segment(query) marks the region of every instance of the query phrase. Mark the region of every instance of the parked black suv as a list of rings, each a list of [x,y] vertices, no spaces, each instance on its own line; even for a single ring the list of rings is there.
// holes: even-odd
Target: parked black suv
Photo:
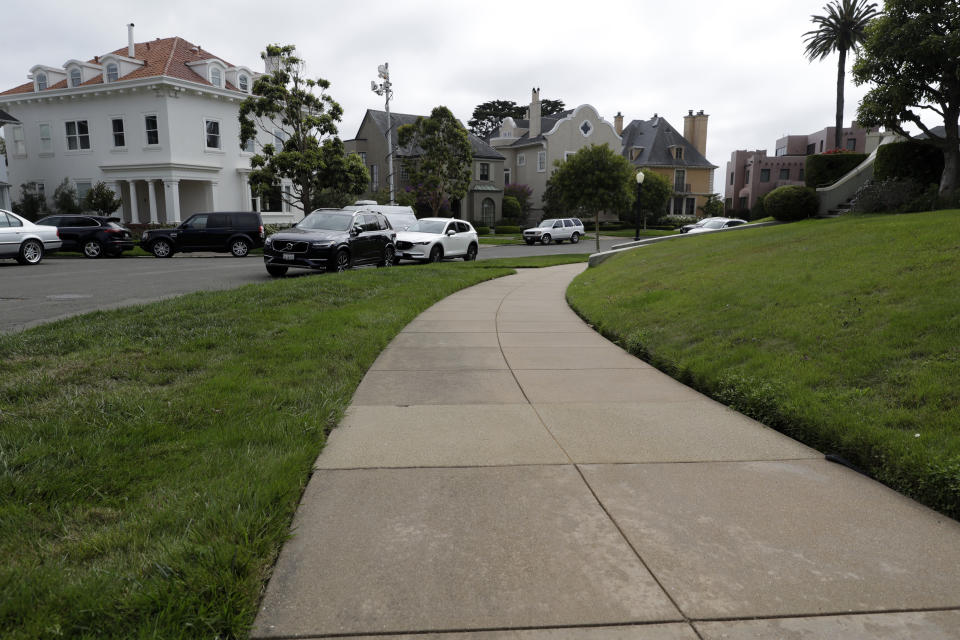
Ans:
[[[119,256],[123,251],[134,249],[134,241],[131,232],[120,224],[121,218],[92,215],[58,215],[45,216],[35,224],[53,226],[57,227],[62,244],[60,251],[81,251],[86,258],[101,258],[104,254],[112,257]]]
[[[390,266],[394,264],[396,249],[396,234],[386,217],[380,213],[368,210],[327,210],[313,211],[293,228],[274,234],[267,238],[264,245],[264,260],[267,272],[274,277],[285,275],[289,267],[295,267],[338,272],[363,264],[375,264],[379,266]]]
[[[148,230],[143,233],[139,245],[159,258],[167,258],[178,252],[204,251],[221,252],[229,252],[238,257],[245,257],[251,249],[263,246],[264,228],[260,214],[252,212],[213,212],[195,214],[173,229]]]

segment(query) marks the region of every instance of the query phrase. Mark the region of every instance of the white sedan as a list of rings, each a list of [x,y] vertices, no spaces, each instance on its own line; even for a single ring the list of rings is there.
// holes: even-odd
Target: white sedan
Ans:
[[[477,233],[469,222],[452,218],[423,218],[403,231],[398,231],[396,235],[396,258],[425,262],[439,262],[446,258],[462,257],[466,261],[475,260],[478,252],[478,242]]]
[[[0,209],[0,258],[14,258],[21,264],[36,264],[41,261],[45,252],[59,249],[62,245],[57,226],[37,225],[18,215],[8,211]]]
[[[701,226],[690,229],[687,233],[690,234],[696,234],[730,228],[748,223],[747,221],[740,219],[730,219],[720,217],[722,218],[714,218],[707,221]]]

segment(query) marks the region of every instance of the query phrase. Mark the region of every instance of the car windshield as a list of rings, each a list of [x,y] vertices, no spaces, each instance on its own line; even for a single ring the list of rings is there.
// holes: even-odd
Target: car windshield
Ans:
[[[353,217],[353,213],[339,212],[314,212],[305,217],[296,227],[301,229],[316,230],[346,231],[350,228]]]
[[[552,219],[548,219],[543,221],[538,225],[538,227],[545,228],[551,228],[553,227],[556,220]]]
[[[437,234],[442,234],[447,223],[445,220],[427,220],[419,220],[405,230],[415,232]]]
[[[716,229],[723,228],[725,221],[721,219],[712,220],[705,222],[702,226],[702,228],[709,229]]]

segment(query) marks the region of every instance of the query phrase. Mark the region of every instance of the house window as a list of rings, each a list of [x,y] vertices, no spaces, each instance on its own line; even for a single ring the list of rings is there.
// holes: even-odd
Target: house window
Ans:
[[[278,148],[275,150],[279,151],[283,149],[283,144],[286,139],[286,135],[284,131],[278,128],[273,130],[273,136],[275,140],[275,146]]]
[[[65,123],[67,146],[68,150],[76,151],[77,150],[90,150],[90,138],[88,124],[87,120],[79,120],[77,121],[68,121]]]
[[[360,157],[361,161],[365,166],[366,164],[367,152],[359,152],[358,154]]]
[[[371,185],[371,190],[376,192],[379,188],[379,165],[375,164],[370,165]]]
[[[243,92],[248,92],[249,86],[249,80],[247,75],[241,74],[238,80],[239,85],[239,89]]]
[[[816,145],[814,144],[808,144],[806,150],[806,155],[813,155],[816,151]]]
[[[824,142],[822,139],[819,144],[819,151],[822,153],[824,149]]]
[[[745,184],[750,184],[750,171],[748,170],[746,170],[745,175]]]
[[[70,79],[70,87],[79,87],[82,81],[82,78],[80,70],[75,68],[71,70],[69,75]]]
[[[546,169],[546,151],[538,151],[537,162],[537,172],[544,172]]]
[[[569,158],[570,156],[575,155],[576,152],[569,151],[565,151],[564,154],[564,161],[566,162]]]
[[[671,213],[676,215],[680,215],[683,210],[685,198],[681,197],[676,197],[671,200],[672,209]]]
[[[783,156],[786,155],[786,147],[778,147],[775,152],[775,155],[779,157],[779,156]]]
[[[525,166],[525,154],[522,153],[517,155],[517,165],[518,167],[523,166]]]
[[[800,168],[799,171],[798,180],[804,180],[805,178],[805,173],[803,168]]]
[[[479,181],[490,181],[490,164],[481,162],[479,165]]]
[[[735,173],[733,172],[731,172],[730,177],[730,185],[734,185]]]
[[[399,172],[399,177],[401,182],[404,183],[408,182],[409,176],[408,169],[406,163],[401,162]]]
[[[221,149],[220,130],[220,122],[216,120],[205,120],[205,138],[206,148],[211,149]]]
[[[483,224],[485,226],[493,226],[495,219],[495,202],[490,198],[486,198],[482,201],[481,208],[481,212]]]
[[[683,159],[683,148],[681,147],[676,147],[674,150],[674,155],[675,159]]]
[[[53,151],[51,129],[50,124],[46,123],[42,123],[38,124],[41,147],[41,153],[50,153]]]
[[[760,175],[760,182],[762,183],[769,182],[770,178],[770,169],[766,168],[761,170]]]
[[[22,156],[26,155],[26,151],[23,127],[20,125],[12,126],[13,154],[17,156]]]
[[[48,84],[47,77],[46,73],[38,73],[36,76],[37,90],[40,91],[47,89]]]
[[[292,193],[291,186],[286,184],[283,188],[284,195],[282,209],[283,207],[283,212],[289,213],[291,209]]]
[[[115,82],[119,79],[118,65],[115,63],[109,63],[106,68],[106,78],[107,82]]]
[[[504,171],[504,184],[510,184],[511,182],[511,171],[509,168],[505,168]]]
[[[210,83],[217,87],[222,87],[222,75],[220,69],[215,67],[211,67],[210,74]]]
[[[695,215],[696,211],[696,198],[687,198],[685,202],[685,207],[684,214],[690,216]]]
[[[83,203],[92,186],[91,182],[86,181],[82,182],[75,182],[77,198],[80,203]]]
[[[743,196],[741,196],[738,200],[738,206],[740,210],[744,210],[747,209],[747,197]]]
[[[788,168],[781,168],[779,172],[779,179],[782,180],[789,180],[790,178],[790,169]]]
[[[589,136],[593,128],[589,121],[584,120],[581,124],[579,128],[583,136],[585,137]]]
[[[685,170],[681,169],[676,169],[675,172],[674,191],[679,192],[685,192],[689,190],[686,188],[685,179]]]
[[[124,122],[122,118],[114,118],[111,122],[113,138],[113,144],[114,148],[125,148],[125,141]]]
[[[147,145],[159,145],[158,119],[157,115],[145,115],[145,125],[146,141]],[[219,123],[215,123],[217,127],[216,135],[219,139]],[[209,123],[215,121],[208,121],[208,135],[209,133]],[[218,139],[216,148],[219,148],[219,141]],[[208,139],[208,147],[209,145],[209,137]]]
[[[846,141],[846,150],[850,151],[854,151],[856,148],[856,139],[854,138],[848,138]]]
[[[246,153],[251,153],[251,154],[255,152],[255,138],[251,137],[251,138],[247,140],[242,144],[241,149]]]

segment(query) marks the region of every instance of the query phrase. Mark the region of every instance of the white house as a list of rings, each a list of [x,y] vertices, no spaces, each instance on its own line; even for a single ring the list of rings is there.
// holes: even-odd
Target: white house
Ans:
[[[103,181],[122,197],[122,219],[131,223],[175,223],[197,211],[224,210],[261,210],[260,201],[252,199],[248,179],[254,144],[270,142],[268,134],[241,150],[239,143],[238,107],[251,90],[256,74],[246,66],[236,66],[177,36],[135,44],[132,25],[128,25],[128,46],[86,61],[70,59],[58,67],[38,64],[29,69],[29,82],[0,93],[0,107],[19,122],[3,125],[9,161],[9,180],[15,198],[23,184],[32,184],[48,202],[57,186],[67,178],[82,198],[95,182]]]

